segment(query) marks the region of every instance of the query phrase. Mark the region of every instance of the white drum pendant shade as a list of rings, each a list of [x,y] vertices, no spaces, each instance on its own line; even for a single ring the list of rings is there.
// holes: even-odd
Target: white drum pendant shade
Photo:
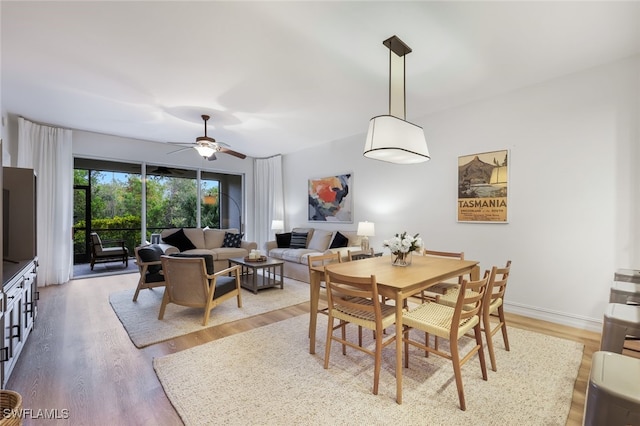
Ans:
[[[428,148],[422,127],[390,115],[385,115],[371,118],[363,155],[370,158],[400,164],[411,164],[424,162],[430,159]]]
[[[396,36],[393,36],[382,43],[389,48],[389,114],[373,117],[370,121],[368,132],[363,154],[365,157],[398,164],[411,164],[424,162],[430,159],[426,141],[422,127],[416,125],[406,121],[405,80],[405,57],[412,49]]]

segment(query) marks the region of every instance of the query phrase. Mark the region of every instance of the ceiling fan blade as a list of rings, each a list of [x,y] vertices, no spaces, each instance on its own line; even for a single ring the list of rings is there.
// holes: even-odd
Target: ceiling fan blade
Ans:
[[[241,159],[245,159],[246,157],[246,155],[232,150],[224,147],[220,147],[219,152],[231,155]]]
[[[167,155],[191,149],[193,147],[191,146],[187,147],[184,147],[167,153]],[[194,144],[190,144],[188,145],[192,145]]]

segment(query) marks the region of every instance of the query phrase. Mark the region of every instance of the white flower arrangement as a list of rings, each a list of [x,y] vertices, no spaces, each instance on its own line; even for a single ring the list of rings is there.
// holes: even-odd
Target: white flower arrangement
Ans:
[[[407,253],[420,250],[422,248],[423,244],[422,240],[419,236],[419,234],[415,234],[414,236],[408,235],[406,231],[401,234],[396,234],[393,238],[383,241],[383,247],[388,247],[393,255],[397,255],[403,253]]]

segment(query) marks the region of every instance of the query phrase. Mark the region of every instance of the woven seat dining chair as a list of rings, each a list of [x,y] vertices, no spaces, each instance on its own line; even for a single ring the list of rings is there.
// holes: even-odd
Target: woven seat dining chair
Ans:
[[[493,266],[491,270],[482,311],[482,331],[484,333],[490,358],[492,371],[497,371],[493,340],[493,336],[501,329],[506,352],[510,351],[507,330],[506,321],[503,308],[505,292],[510,272],[511,261],[508,260],[505,267],[500,268]],[[439,303],[454,307],[459,293],[459,289],[454,289],[446,294],[438,296],[436,300]],[[497,318],[499,323],[492,325],[491,318]]]
[[[226,300],[236,297],[238,309],[242,307],[241,289],[239,276],[240,264],[211,274],[213,267],[213,260],[210,261],[211,267],[207,271],[207,264],[204,257],[179,257],[162,255],[161,259],[163,272],[165,277],[166,287],[159,313],[158,319],[163,320],[166,307],[170,302],[179,305],[204,309],[202,325],[207,325],[211,310]]]
[[[368,250],[348,250],[347,253],[347,259],[348,261],[359,260],[364,258],[368,258],[373,257],[374,253],[373,247]]]
[[[139,246],[134,249],[135,257],[135,263],[138,267],[140,276],[133,298],[133,302],[137,301],[140,290],[145,289],[149,289],[157,287],[164,287],[166,283],[162,269],[161,257],[163,253],[162,248],[154,244],[145,246]]]
[[[409,368],[409,344],[424,350],[429,354],[433,353],[452,361],[455,379],[461,410],[466,410],[461,368],[474,354],[478,354],[483,380],[487,380],[487,372],[482,342],[481,327],[481,309],[489,278],[489,271],[486,271],[482,279],[475,281],[463,280],[456,305],[452,307],[428,301],[415,308],[403,313],[403,336],[405,360],[405,367]],[[430,334],[449,340],[449,352],[430,347],[428,343]],[[472,331],[475,339],[475,344],[465,355],[459,353],[459,339],[467,338],[466,333]],[[425,342],[410,339],[410,333],[412,329],[419,330],[426,333]],[[463,309],[464,306],[472,306],[472,309]]]
[[[310,275],[312,274],[311,269],[315,267],[325,266],[332,263],[341,263],[341,257],[339,253],[331,253],[329,254],[315,255],[311,255],[307,257],[307,261],[309,269]],[[329,308],[321,308],[323,309],[318,309],[318,313],[326,314],[328,309]]]
[[[382,361],[382,348],[395,341],[397,335],[383,335],[383,330],[395,323],[395,307],[383,303],[379,294],[375,276],[365,277],[351,277],[329,271],[325,271],[325,280],[327,285],[328,307],[328,321],[324,364],[324,368],[328,369],[330,358],[332,340],[343,344],[343,355],[346,355],[346,345],[373,356],[374,360],[374,375],[373,394],[377,395]],[[358,325],[359,329],[366,328],[374,331],[374,337],[375,349],[370,349],[362,345],[362,343],[356,344],[346,339],[346,327],[349,323]],[[341,337],[334,335],[337,329],[341,329]],[[334,326],[334,319],[339,320],[339,324]]]
[[[462,276],[436,284],[421,292],[419,296],[422,302],[429,301],[435,301],[438,296],[449,292],[452,290],[457,290],[462,282],[463,278]],[[438,258],[446,258],[464,260],[464,252],[452,252],[429,250],[425,249],[423,252],[423,256]]]

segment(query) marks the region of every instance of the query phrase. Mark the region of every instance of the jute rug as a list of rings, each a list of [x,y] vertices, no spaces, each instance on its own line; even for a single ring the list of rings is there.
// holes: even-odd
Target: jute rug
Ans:
[[[202,326],[202,320],[203,310],[170,304],[166,308],[163,321],[158,319],[164,288],[145,289],[141,291],[136,302],[132,301],[135,288],[110,294],[109,299],[111,305],[135,346],[139,348],[143,347],[206,328],[241,319],[304,302],[309,300],[310,295],[309,284],[285,278],[284,288],[271,288],[260,290],[257,295],[247,290],[242,289],[242,308],[238,308],[236,298],[228,300],[213,309],[207,326]]]
[[[317,355],[308,354],[308,315],[303,315],[229,337],[154,360],[154,368],[167,395],[186,425],[248,424],[273,425],[277,424],[298,425],[318,424],[363,425],[411,424],[416,425],[565,425],[570,406],[574,384],[582,357],[583,344],[513,328],[509,330],[511,352],[506,352],[500,338],[496,344],[497,372],[488,371],[488,381],[482,381],[478,358],[472,358],[462,369],[467,408],[466,412],[460,411],[451,361],[432,355],[428,359],[416,348],[411,348],[410,367],[403,372],[403,405],[395,403],[395,345],[385,348],[378,396],[372,394],[373,376],[373,358],[348,347],[346,356],[342,355],[340,345],[333,344],[329,369],[323,369],[326,316],[319,316]]]

